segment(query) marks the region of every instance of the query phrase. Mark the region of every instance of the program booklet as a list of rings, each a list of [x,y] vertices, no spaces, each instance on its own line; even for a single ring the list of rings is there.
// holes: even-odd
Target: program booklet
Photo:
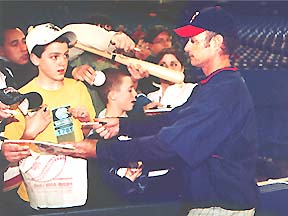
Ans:
[[[61,144],[44,141],[32,140],[9,140],[7,139],[3,141],[7,143],[12,143],[29,145],[30,149],[36,152],[40,152],[55,153],[62,149],[74,150],[74,148],[72,145],[68,144]]]

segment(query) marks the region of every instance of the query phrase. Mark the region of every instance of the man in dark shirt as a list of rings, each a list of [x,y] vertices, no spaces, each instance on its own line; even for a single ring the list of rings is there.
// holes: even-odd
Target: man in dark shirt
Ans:
[[[23,86],[36,76],[37,76],[37,71],[34,66],[33,67],[29,60],[29,55],[27,50],[25,36],[23,32],[20,28],[13,26],[2,26],[0,34],[0,70],[6,79],[6,85],[18,89]]]
[[[122,163],[139,160],[143,161],[143,163],[179,159],[182,163],[185,192],[183,197],[189,209],[186,213],[190,216],[195,215],[254,215],[257,203],[258,189],[255,181],[256,149],[257,136],[255,123],[254,108],[251,97],[239,71],[231,66],[229,57],[232,52],[236,35],[232,16],[220,7],[212,7],[195,12],[194,16],[188,20],[186,25],[174,30],[178,35],[189,39],[184,49],[188,53],[192,65],[201,68],[206,77],[198,83],[188,101],[183,105],[166,114],[138,119],[129,118],[123,119],[115,118],[95,120],[101,122],[93,126],[97,133],[105,139],[110,140],[86,140],[74,144],[76,150],[64,152],[73,156],[87,158],[91,157],[108,159]],[[128,134],[134,139],[127,141],[121,142],[113,138],[118,134]],[[105,124],[101,124],[104,120]]]

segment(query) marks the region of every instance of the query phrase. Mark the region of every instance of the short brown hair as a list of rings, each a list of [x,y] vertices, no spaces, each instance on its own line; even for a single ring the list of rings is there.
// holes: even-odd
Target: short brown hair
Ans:
[[[122,82],[122,78],[128,76],[130,77],[130,73],[128,72],[126,68],[122,67],[120,68],[108,68],[103,70],[102,72],[105,74],[106,78],[106,79],[103,85],[98,87],[99,91],[99,95],[104,103],[107,104],[108,102],[108,95],[111,90],[115,89],[119,88],[118,87]]]

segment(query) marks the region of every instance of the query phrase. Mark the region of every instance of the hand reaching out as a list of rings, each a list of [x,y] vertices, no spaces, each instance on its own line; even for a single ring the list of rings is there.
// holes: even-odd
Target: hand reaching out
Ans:
[[[73,117],[77,119],[81,122],[89,122],[91,121],[90,114],[87,109],[86,107],[82,106],[78,106],[74,108],[69,108],[68,111],[69,112],[71,113]],[[86,127],[82,127],[82,131],[85,137],[86,136],[89,134],[90,130],[90,129]]]
[[[60,144],[68,144],[73,146],[74,148],[74,150],[70,150],[66,149],[59,150],[59,154],[60,153],[74,157],[78,157],[86,159],[89,158],[95,158],[96,156],[96,146],[97,140],[93,139],[84,139],[83,141],[77,142],[63,142]]]
[[[77,119],[81,122],[89,122],[91,120],[90,115],[90,114],[87,109],[86,107],[82,106],[78,106],[74,108],[69,108],[68,111],[69,112],[71,113],[73,117]]]
[[[11,162],[11,163],[20,161],[20,160],[25,158],[31,155],[29,148],[29,146],[25,145],[18,144],[14,143],[5,142],[2,144],[2,148],[1,151],[7,160]]]
[[[22,139],[33,139],[39,134],[46,129],[49,124],[51,121],[51,117],[50,112],[47,106],[43,106],[43,107],[34,113],[30,117],[30,115],[25,116],[25,129],[22,136]]]
[[[74,79],[82,81],[85,81],[91,85],[93,85],[93,83],[95,79],[96,73],[92,67],[86,64],[82,65],[78,67],[75,67],[72,71],[72,75]]]
[[[99,124],[97,124],[93,125],[93,129],[102,137],[105,139],[109,139],[117,135],[118,135],[120,127],[120,123],[119,118],[98,118],[94,119],[95,122],[99,122]]]
[[[10,106],[5,104],[0,101],[0,121],[1,121],[6,118],[12,117],[12,114],[5,111],[5,110],[9,110],[10,108]]]
[[[129,179],[130,181],[134,182],[142,173],[142,168],[143,170],[142,165],[143,165],[142,161],[138,161],[136,164],[136,165],[135,169],[134,167],[131,167],[127,168],[125,175],[125,177]]]
[[[141,79],[149,76],[149,72],[145,69],[140,66],[139,64],[135,65],[133,64],[131,64],[127,66],[127,68],[129,72],[131,75],[131,77],[133,81]]]
[[[133,40],[128,36],[124,33],[120,32],[116,32],[111,39],[111,43],[114,47],[118,49],[122,49],[126,52],[127,52],[134,49],[135,48],[135,44]]]

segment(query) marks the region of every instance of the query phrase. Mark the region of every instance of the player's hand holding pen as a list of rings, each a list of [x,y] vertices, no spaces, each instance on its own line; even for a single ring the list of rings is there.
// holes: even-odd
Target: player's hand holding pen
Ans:
[[[102,137],[105,139],[109,139],[117,135],[118,135],[120,128],[120,122],[119,118],[95,118],[94,120],[95,122],[99,122],[101,124],[97,124],[93,125],[93,129]],[[102,123],[105,122],[104,124]]]
[[[97,134],[104,139],[109,139],[115,136],[119,133],[119,118],[96,118],[95,117],[94,122],[84,122],[82,123],[82,127],[89,127],[92,129],[94,129]]]

